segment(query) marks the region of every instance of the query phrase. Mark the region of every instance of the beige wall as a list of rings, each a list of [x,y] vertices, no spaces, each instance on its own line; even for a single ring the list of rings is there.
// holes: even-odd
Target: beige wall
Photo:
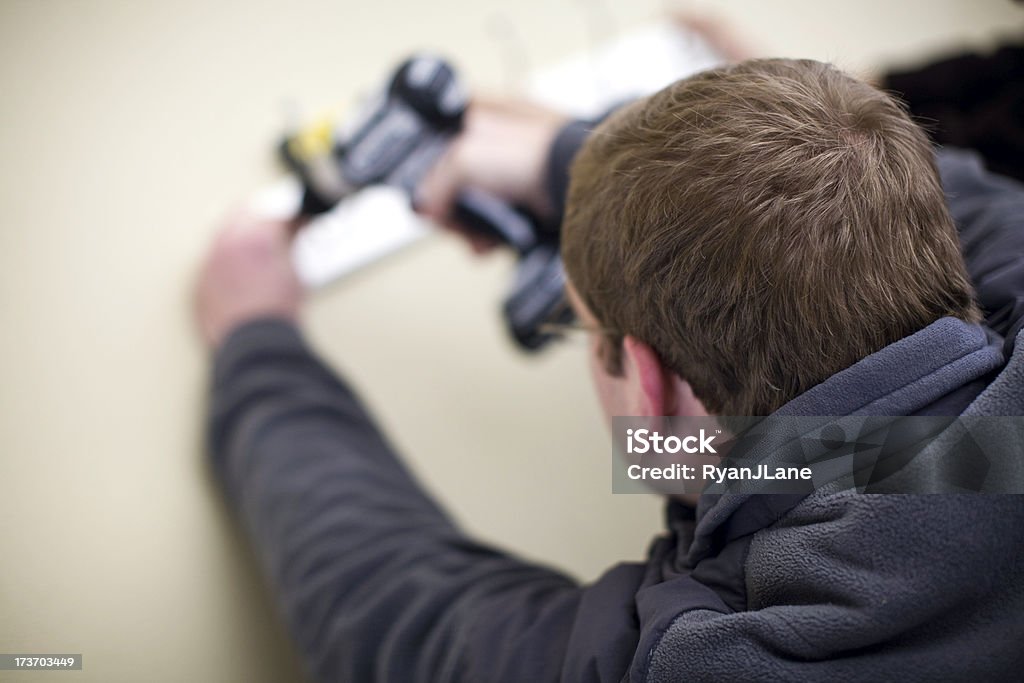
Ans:
[[[0,652],[82,652],[85,671],[50,675],[55,679],[90,681],[276,681],[296,678],[299,670],[252,563],[207,477],[200,446],[206,358],[190,327],[190,288],[196,265],[219,217],[232,202],[277,176],[269,148],[282,122],[280,102],[290,97],[315,107],[354,98],[414,46],[442,49],[481,87],[499,91],[512,75],[488,25],[513,26],[535,67],[578,50],[590,41],[581,3],[574,0],[461,0],[298,3],[0,0],[0,411]],[[512,352],[498,328],[496,311],[511,265],[501,258],[479,263],[449,240],[435,239],[314,298],[308,325],[317,347],[356,381],[417,470],[468,528],[530,557],[545,559],[587,580],[620,558],[639,559],[659,524],[660,508],[653,498],[609,495],[608,450],[578,346],[528,360]],[[830,58],[851,69],[907,57],[956,41],[983,39],[998,28],[1021,24],[1020,12],[1002,0],[747,1],[714,3],[774,53]],[[655,15],[664,3],[608,1],[603,24],[613,33]],[[48,675],[0,672],[0,680],[45,680]]]

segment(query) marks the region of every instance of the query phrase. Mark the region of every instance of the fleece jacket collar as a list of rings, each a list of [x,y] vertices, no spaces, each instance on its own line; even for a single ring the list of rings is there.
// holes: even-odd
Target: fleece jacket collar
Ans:
[[[914,334],[894,343],[852,365],[784,405],[774,414],[789,416],[843,416],[854,415],[895,416],[912,415],[960,387],[987,375],[1005,364],[1001,338],[985,328],[953,318],[943,318]],[[694,541],[688,549],[686,563],[692,566],[723,541],[749,534],[771,525],[807,495],[761,495],[737,493],[720,495],[704,494],[699,501]]]

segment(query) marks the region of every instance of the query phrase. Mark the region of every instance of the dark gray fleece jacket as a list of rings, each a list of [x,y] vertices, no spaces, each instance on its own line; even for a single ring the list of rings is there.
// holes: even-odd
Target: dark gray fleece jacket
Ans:
[[[524,562],[465,536],[414,480],[349,388],[316,358],[293,325],[265,319],[238,328],[216,355],[211,410],[211,459],[227,496],[251,536],[294,638],[313,677],[323,681],[1018,681],[1024,679],[1024,497],[1009,495],[868,495],[849,492],[802,495],[706,495],[696,510],[668,502],[666,532],[653,542],[646,563],[620,563],[590,585],[580,585],[559,572]],[[1024,344],[1012,345],[1024,320],[1024,189],[986,174],[971,156],[942,153],[939,160],[971,274],[988,317],[984,328],[946,319],[870,356],[796,399],[782,410],[799,415],[1024,414]]]

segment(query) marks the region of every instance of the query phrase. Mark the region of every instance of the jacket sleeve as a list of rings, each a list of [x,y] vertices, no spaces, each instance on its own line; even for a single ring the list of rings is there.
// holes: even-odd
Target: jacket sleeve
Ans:
[[[950,210],[958,229],[965,261],[988,326],[1006,338],[1009,348],[1024,324],[1024,186],[1013,180],[987,172],[976,154],[960,150],[942,149],[936,156]]]
[[[313,356],[292,324],[269,319],[243,325],[230,336],[215,359],[211,409],[210,443],[214,469],[231,505],[244,524],[273,587],[282,613],[310,671],[321,681],[557,681],[562,674],[571,637],[578,642],[576,658],[617,656],[612,668],[626,669],[636,641],[631,631],[610,634],[596,646],[575,630],[581,613],[591,612],[601,590],[631,597],[635,584],[583,590],[563,574],[518,560],[464,536],[400,462],[350,389]]]
[[[545,176],[545,185],[552,205],[555,209],[554,226],[559,229],[564,214],[570,179],[569,173],[573,160],[593,129],[598,125],[602,119],[595,120],[573,120],[562,127],[556,136],[548,152]]]

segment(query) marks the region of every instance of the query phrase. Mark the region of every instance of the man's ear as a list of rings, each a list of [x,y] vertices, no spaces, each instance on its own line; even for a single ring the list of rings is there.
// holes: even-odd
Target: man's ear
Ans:
[[[624,373],[631,387],[637,415],[660,416],[680,415],[687,416],[705,416],[709,414],[688,383],[672,370],[665,366],[657,352],[650,346],[632,336],[626,336],[623,341]]]

